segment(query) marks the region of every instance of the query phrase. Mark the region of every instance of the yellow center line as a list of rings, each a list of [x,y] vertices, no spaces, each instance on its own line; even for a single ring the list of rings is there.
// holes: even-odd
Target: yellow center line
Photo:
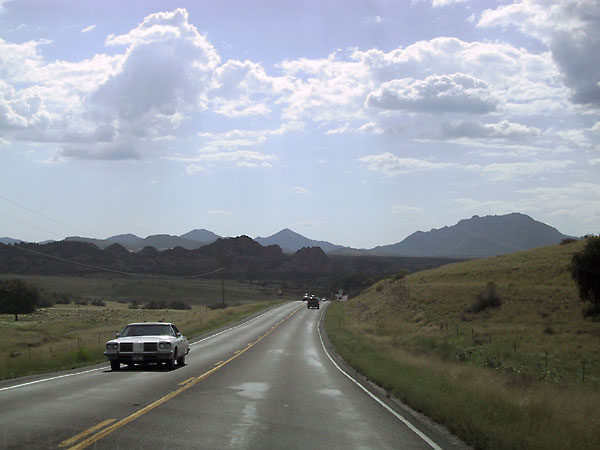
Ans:
[[[116,418],[111,418],[113,419],[108,419],[98,424],[93,426],[74,436],[60,443],[58,447],[66,447],[73,444],[83,438],[87,436],[108,425],[117,420]]]
[[[193,377],[191,377],[179,383],[179,386],[182,386],[190,382],[195,378]]]
[[[215,372],[219,369],[244,353],[257,343],[263,339],[282,323],[290,318],[294,314],[303,307],[299,307],[293,311],[267,333],[259,338],[253,343],[241,350],[237,350],[230,358],[187,383],[181,387],[126,417],[93,435],[74,446],[69,448],[69,450],[81,450],[96,442],[143,415],[175,397],[185,391],[189,389]],[[75,437],[73,437],[73,442],[76,442]]]

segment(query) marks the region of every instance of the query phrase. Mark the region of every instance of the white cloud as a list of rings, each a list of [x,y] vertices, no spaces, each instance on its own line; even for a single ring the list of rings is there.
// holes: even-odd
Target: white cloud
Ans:
[[[179,9],[171,13],[157,13],[147,16],[137,28],[124,35],[108,37],[107,45],[127,45],[127,57],[123,62],[118,73],[113,75],[91,96],[87,105],[88,114],[94,119],[109,122],[117,121],[120,128],[124,128],[128,133],[138,137],[145,137],[177,127],[180,122],[178,114],[188,109],[203,108],[206,92],[213,87],[212,75],[220,61],[215,49],[188,21],[188,13],[184,10]]]
[[[192,157],[172,157],[166,158],[171,160],[193,162],[205,162],[209,163],[214,162],[232,162],[236,163],[249,162],[254,162],[261,163],[270,161],[276,159],[275,155],[264,154],[256,151],[244,150],[237,150],[239,151],[209,152],[200,153]]]
[[[10,44],[0,40],[0,73],[10,85],[3,90],[0,99],[0,128],[11,128],[10,136],[19,140],[58,143],[57,159],[77,158],[92,159],[106,159],[139,158],[152,147],[151,142],[165,135],[174,135],[189,112],[201,110],[205,107],[207,93],[213,86],[212,75],[220,60],[215,50],[188,20],[186,10],[177,10],[170,13],[151,14],[135,29],[123,35],[109,37],[106,42],[110,46],[126,46],[124,52],[111,55],[96,55],[89,59],[76,62],[57,61],[45,64],[37,48],[45,41]],[[17,111],[17,105],[30,103],[36,98],[36,113],[29,117]],[[8,106],[7,93],[11,89],[11,93]]]
[[[597,233],[600,231],[598,225],[600,222],[600,184],[586,183],[575,183],[561,187],[543,187],[519,190],[520,194],[528,196],[528,199],[532,205],[532,209],[542,211],[549,217],[556,221],[562,221],[574,223],[578,223],[580,229],[585,230],[583,233]]]
[[[380,16],[368,16],[365,20],[366,23],[369,24],[379,24],[383,22],[385,20]]]
[[[388,176],[395,176],[400,174],[448,168],[457,165],[453,163],[437,163],[426,160],[413,158],[402,158],[387,152],[382,154],[365,156],[358,159],[361,163],[366,164],[368,169],[373,171],[382,173]]]
[[[340,127],[333,129],[328,130],[325,134],[328,135],[344,134],[354,130],[353,129],[348,121],[345,124]]]
[[[463,197],[461,197],[454,200],[454,203],[460,205],[460,209],[466,214],[470,215],[475,214],[483,215],[506,214],[512,213],[518,211],[524,211],[528,210],[528,205],[517,204],[513,201],[499,200],[496,199],[492,200],[479,200]]]
[[[463,3],[469,0],[432,0],[432,5],[434,8],[437,7],[442,7],[455,4],[462,3]]]
[[[540,136],[541,131],[534,127],[529,127],[524,125],[503,120],[499,122],[487,124],[476,121],[458,120],[443,122],[441,126],[441,130],[437,138],[442,139],[456,139],[461,138],[484,139],[515,141],[524,141],[533,139]]]
[[[485,114],[496,110],[498,102],[491,94],[488,85],[484,82],[468,75],[458,73],[450,75],[433,75],[421,80],[409,78],[382,83],[381,87],[367,96],[366,106],[384,109],[399,109],[411,111],[433,113],[459,112],[477,114]]]
[[[484,200],[463,197],[455,200],[465,214],[504,214],[518,211],[532,216],[536,219],[559,226],[568,226],[577,223],[579,229],[586,230],[581,233],[598,233],[598,225],[600,221],[600,184],[588,183],[575,183],[556,187],[541,187],[522,189],[515,192],[517,198],[504,200],[500,199]]]
[[[402,205],[397,205],[392,207],[392,211],[395,213],[406,214],[420,214],[424,212],[421,208]]]
[[[92,24],[94,25],[91,25],[82,29],[81,32],[82,33],[87,33],[92,31],[96,28],[96,24]]]
[[[209,210],[207,213],[208,215],[226,217],[230,217],[234,215],[233,213],[225,210]]]
[[[187,166],[185,170],[186,175],[194,175],[200,172],[202,172],[206,171],[206,168],[202,166],[196,164],[192,164],[188,166]]]
[[[269,103],[276,99],[284,92],[291,90],[292,86],[290,78],[284,77],[269,77],[261,65],[250,61],[242,61],[230,60],[215,70],[215,79],[216,87],[210,94],[215,97],[215,111],[228,117],[238,117],[254,115],[265,115],[271,112]]]
[[[514,26],[525,34],[535,37],[547,45],[552,52],[552,56],[561,70],[565,84],[572,89],[572,99],[574,103],[600,107],[600,48],[598,44],[600,37],[600,3],[596,0],[521,0],[515,3],[484,11],[477,26],[484,27],[499,26],[503,27]]]
[[[288,192],[295,194],[302,195],[308,194],[309,192],[309,190],[303,187],[299,186],[296,186],[289,189]]]
[[[284,61],[280,65],[285,75],[294,79],[294,91],[282,96],[285,120],[306,124],[371,122],[381,129],[387,129],[380,122],[389,118],[389,114],[415,111],[432,112],[462,112],[510,114],[522,115],[564,113],[569,110],[568,91],[560,81],[557,68],[549,52],[534,54],[506,43],[488,42],[465,42],[455,38],[443,37],[420,42],[386,52],[379,49],[338,51],[322,59],[300,59]],[[339,132],[345,131],[338,126],[335,130]]]
[[[467,170],[477,172],[489,176],[492,181],[502,181],[511,180],[517,178],[532,177],[547,173],[554,173],[563,172],[576,163],[570,160],[538,160],[536,161],[502,163],[495,163],[486,165],[472,164],[463,167]]]

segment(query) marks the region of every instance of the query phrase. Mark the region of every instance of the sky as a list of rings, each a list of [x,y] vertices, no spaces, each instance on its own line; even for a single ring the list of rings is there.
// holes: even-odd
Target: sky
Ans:
[[[0,236],[37,242],[77,235],[102,239],[123,233],[180,235],[202,227],[222,236],[267,237],[287,227],[309,238],[359,248],[396,243],[414,232],[449,226],[469,217],[520,212],[574,237],[600,232],[600,0],[255,0],[126,0],[0,0]]]

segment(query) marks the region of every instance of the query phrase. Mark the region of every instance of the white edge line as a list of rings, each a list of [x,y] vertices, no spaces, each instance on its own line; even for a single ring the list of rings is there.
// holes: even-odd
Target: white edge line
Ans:
[[[320,322],[322,321],[325,311],[325,309],[321,314],[317,328],[322,347],[326,355],[338,370],[373,399],[374,400],[403,423],[418,436],[435,450],[443,450],[443,449],[405,418],[376,396],[350,375],[346,372],[336,363],[328,352],[324,344],[320,329]]]
[[[61,375],[49,378],[46,378],[38,380],[7,387],[0,388],[0,392],[24,387],[40,383],[54,380],[73,376],[80,375],[102,370],[109,368],[109,366],[105,366],[99,368],[68,374]],[[229,331],[247,324],[285,305],[281,305],[273,309],[267,311],[247,321],[241,323],[237,325],[226,329],[195,342],[190,344],[190,346],[200,343],[207,340],[225,333]]]
[[[106,366],[104,367],[98,368],[70,374],[66,374],[49,378],[42,379],[30,382],[12,386],[0,388],[0,392],[2,391],[19,388],[40,383],[42,382],[55,380],[72,376],[79,375],[102,370],[106,369],[110,366]]]

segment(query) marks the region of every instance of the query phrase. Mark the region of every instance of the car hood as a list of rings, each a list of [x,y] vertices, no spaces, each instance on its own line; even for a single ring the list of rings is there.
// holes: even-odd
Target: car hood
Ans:
[[[157,336],[151,335],[153,336],[142,336],[122,337],[116,338],[108,342],[114,342],[123,343],[129,342],[133,343],[138,342],[146,342],[144,343],[153,342],[157,342],[173,341],[177,339],[176,337],[164,335],[165,336]]]

